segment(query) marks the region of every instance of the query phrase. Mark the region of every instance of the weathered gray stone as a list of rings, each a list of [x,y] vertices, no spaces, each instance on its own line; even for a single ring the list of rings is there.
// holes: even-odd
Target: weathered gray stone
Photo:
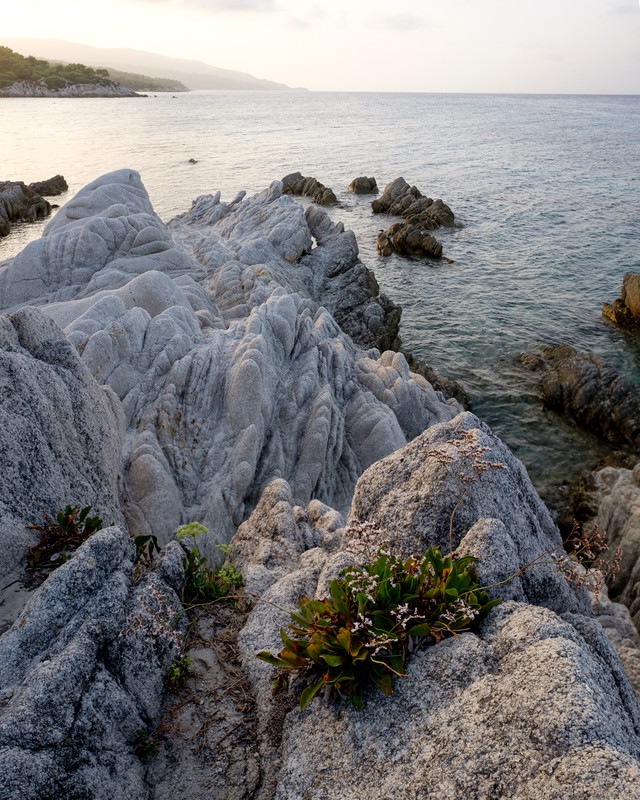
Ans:
[[[144,767],[135,753],[139,730],[145,730],[161,708],[163,674],[180,649],[184,620],[176,593],[155,573],[150,573],[131,591],[134,546],[128,536],[117,528],[107,528],[91,536],[67,563],[58,568],[31,598],[13,627],[0,637],[0,795],[7,800],[38,800],[45,797],[131,798],[145,800],[149,796]]]
[[[640,792],[640,708],[614,649],[592,614],[586,593],[571,587],[547,565],[491,591],[506,598],[476,630],[414,653],[407,663],[406,677],[395,679],[393,695],[387,698],[373,688],[367,695],[364,712],[354,711],[345,701],[315,702],[304,712],[295,708],[299,687],[271,697],[269,690],[270,668],[253,657],[262,648],[276,653],[281,647],[278,632],[301,594],[325,596],[328,580],[352,560],[349,535],[332,540],[329,552],[320,538],[303,540],[283,485],[266,497],[243,528],[254,533],[253,569],[273,577],[239,637],[245,668],[257,702],[257,731],[264,776],[257,798],[328,800],[335,797],[356,798],[452,796],[479,800],[508,797],[518,800],[559,800],[579,786],[580,797],[612,799]],[[395,550],[419,552],[431,544],[448,545],[449,518],[460,496],[457,476],[474,458],[506,465],[482,470],[469,482],[454,520],[454,546],[480,559],[476,565],[481,582],[499,583],[540,554],[560,546],[560,537],[517,459],[472,415],[465,413],[451,422],[434,427],[396,453],[369,468],[358,483],[350,515],[376,524]],[[606,605],[604,597],[598,613],[614,632],[632,667],[639,655],[620,610]],[[466,450],[450,444],[462,440]]]
[[[51,515],[68,505],[91,506],[106,524],[123,523],[117,484],[122,470],[123,418],[120,403],[109,388],[99,386],[61,330],[47,315],[34,308],[25,308],[0,318],[0,427],[3,433],[0,449],[0,578],[8,574],[25,555],[26,550],[38,537],[24,525],[41,523],[43,511]]]
[[[282,178],[283,192],[287,194],[312,197],[313,201],[320,205],[328,205],[336,203],[337,199],[333,190],[325,186],[315,178],[302,176],[298,171],[287,175]]]

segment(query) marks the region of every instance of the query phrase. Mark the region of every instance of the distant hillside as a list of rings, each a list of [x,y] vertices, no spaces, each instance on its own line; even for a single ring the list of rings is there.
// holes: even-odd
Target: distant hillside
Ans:
[[[219,68],[200,61],[169,58],[165,56],[132,49],[114,49],[100,48],[58,40],[20,39],[0,36],[0,43],[20,52],[25,52],[34,56],[71,62],[80,61],[87,64],[95,64],[112,69],[167,78],[180,82],[191,89],[287,90],[291,88],[286,85],[258,78],[246,73]]]
[[[60,64],[51,64],[45,60],[38,59],[32,56],[26,57],[5,46],[0,46],[0,88],[8,87],[19,81],[38,81],[43,79],[49,89],[61,89],[70,84],[90,84],[101,85],[109,83],[109,75],[107,69],[95,70],[80,63]]]

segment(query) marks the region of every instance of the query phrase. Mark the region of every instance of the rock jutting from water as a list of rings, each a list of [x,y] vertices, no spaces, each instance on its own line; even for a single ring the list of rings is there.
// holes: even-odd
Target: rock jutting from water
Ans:
[[[9,234],[11,229],[11,223],[20,221],[31,222],[47,216],[51,213],[52,206],[42,196],[55,196],[63,193],[68,190],[68,186],[63,176],[57,175],[52,178],[44,181],[32,183],[28,185],[22,182],[10,181],[0,181],[0,236],[5,236]]]
[[[283,192],[289,195],[311,197],[313,201],[319,205],[329,205],[337,203],[337,199],[333,190],[320,183],[315,177],[305,177],[299,172],[294,172],[289,174],[282,178]]]
[[[378,192],[377,180],[373,177],[360,176],[362,177],[355,178],[348,186],[348,190],[356,194],[372,194]]]
[[[404,217],[404,221],[395,224],[385,231],[380,231],[376,240],[378,251],[385,257],[394,252],[406,256],[440,259],[442,255],[442,245],[428,232],[442,226],[454,228],[455,220],[453,212],[441,199],[434,200],[425,196],[414,186],[410,186],[401,176],[386,186],[383,194],[372,202],[373,213],[381,213]]]
[[[549,407],[572,420],[584,429],[610,443],[620,446],[635,453],[640,452],[640,392],[593,353],[581,352],[568,345],[558,345],[543,348],[540,353],[525,353],[520,356],[520,363],[526,368],[540,374],[540,384],[543,402]]]
[[[622,640],[630,622],[625,608],[612,603],[593,611],[587,593],[551,570],[527,570],[499,589],[504,601],[475,629],[413,653],[390,698],[371,691],[362,713],[338,699],[297,709],[299,686],[273,696],[271,668],[254,657],[259,650],[279,650],[279,632],[302,594],[325,596],[329,581],[354,558],[351,522],[370,520],[395,549],[409,555],[434,544],[477,556],[480,581],[491,586],[508,578],[541,553],[560,546],[559,534],[518,459],[480,421],[413,372],[401,352],[381,352],[373,342],[387,340],[399,316],[360,260],[354,235],[316,206],[306,208],[284,194],[280,180],[254,197],[222,202],[219,194],[197,198],[190,210],[165,226],[156,216],[137,172],[121,169],[89,184],[51,219],[43,235],[0,269],[0,365],[7,426],[0,457],[5,508],[0,553],[1,574],[20,570],[30,539],[23,526],[65,502],[93,503],[107,523],[37,589],[0,641],[0,795],[7,800],[35,800],[46,796],[125,800],[245,800],[278,800],[439,796],[558,800],[578,786],[586,799],[611,800],[640,793],[640,707],[618,657],[597,619],[619,619],[617,646],[632,660],[633,646]],[[212,643],[184,639],[187,615],[180,601],[185,550],[174,538],[177,526],[197,519],[210,529],[198,546],[213,561],[218,543],[232,542],[232,556],[254,604],[227,631],[211,631]],[[186,651],[196,665],[190,689],[173,704],[166,698],[165,671]],[[131,534],[156,534],[164,552],[149,569],[139,569]],[[471,467],[456,444],[470,443],[496,468],[475,471],[460,500],[461,476]],[[217,666],[215,646],[236,654],[223,687],[204,676]],[[240,685],[245,700],[228,702]]]
[[[640,274],[629,273],[624,276],[621,291],[621,296],[615,300],[611,304],[605,303],[602,308],[602,313],[604,317],[619,325],[633,327],[640,325]]]

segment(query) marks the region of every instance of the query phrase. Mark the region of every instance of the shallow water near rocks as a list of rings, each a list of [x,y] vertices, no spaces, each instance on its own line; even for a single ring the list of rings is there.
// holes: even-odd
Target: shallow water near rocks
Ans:
[[[356,232],[363,262],[374,270],[382,289],[404,308],[401,331],[406,347],[445,375],[459,381],[469,393],[474,409],[525,463],[538,490],[552,505],[562,499],[558,491],[577,470],[597,462],[607,448],[541,407],[533,376],[518,366],[518,353],[550,343],[564,343],[596,352],[636,383],[640,383],[640,339],[602,320],[601,304],[618,296],[624,273],[640,270],[637,223],[640,200],[640,97],[581,96],[195,92],[138,99],[14,99],[2,101],[0,120],[0,178],[31,182],[62,173],[70,184],[69,194],[53,200],[62,204],[86,183],[113,169],[128,167],[139,170],[158,214],[165,220],[188,209],[196,196],[222,190],[223,200],[231,200],[241,189],[253,194],[292,170],[316,177],[335,191],[342,206],[330,209],[331,216]],[[376,176],[380,188],[400,175],[430,196],[444,198],[463,227],[436,233],[451,264],[377,256],[374,235],[391,220],[371,213],[369,197],[349,195],[345,186],[358,175]],[[0,259],[9,258],[42,232],[43,223],[18,226],[8,239],[0,240]]]

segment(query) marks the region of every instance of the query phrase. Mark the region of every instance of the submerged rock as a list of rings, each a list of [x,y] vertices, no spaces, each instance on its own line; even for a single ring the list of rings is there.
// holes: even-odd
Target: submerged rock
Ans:
[[[611,304],[605,303],[602,308],[602,312],[603,316],[620,325],[625,326],[636,326],[640,324],[640,274],[626,274],[623,280],[621,292],[621,297],[617,299]]]
[[[300,172],[296,172],[286,175],[282,180],[283,192],[286,194],[311,197],[313,201],[320,205],[328,205],[336,203],[337,199],[333,190],[325,186],[315,178],[302,176]]]
[[[51,213],[52,206],[40,195],[45,194],[58,194],[67,189],[56,190],[62,186],[57,180],[63,176],[57,176],[49,181],[29,185],[19,182],[6,181],[0,183],[0,236],[5,236],[9,234],[11,229],[11,223],[20,221],[32,222],[45,217]]]
[[[409,223],[396,223],[385,231],[380,231],[376,239],[376,246],[381,255],[388,256],[395,252],[403,256],[422,258],[432,258],[437,259],[441,258],[443,250],[442,245],[422,226]]]
[[[542,397],[546,405],[573,420],[581,427],[610,443],[624,446],[636,452],[640,450],[640,395],[637,389],[592,353],[581,353],[567,344],[543,348],[541,354],[522,354],[519,361],[527,368],[540,373]]]

